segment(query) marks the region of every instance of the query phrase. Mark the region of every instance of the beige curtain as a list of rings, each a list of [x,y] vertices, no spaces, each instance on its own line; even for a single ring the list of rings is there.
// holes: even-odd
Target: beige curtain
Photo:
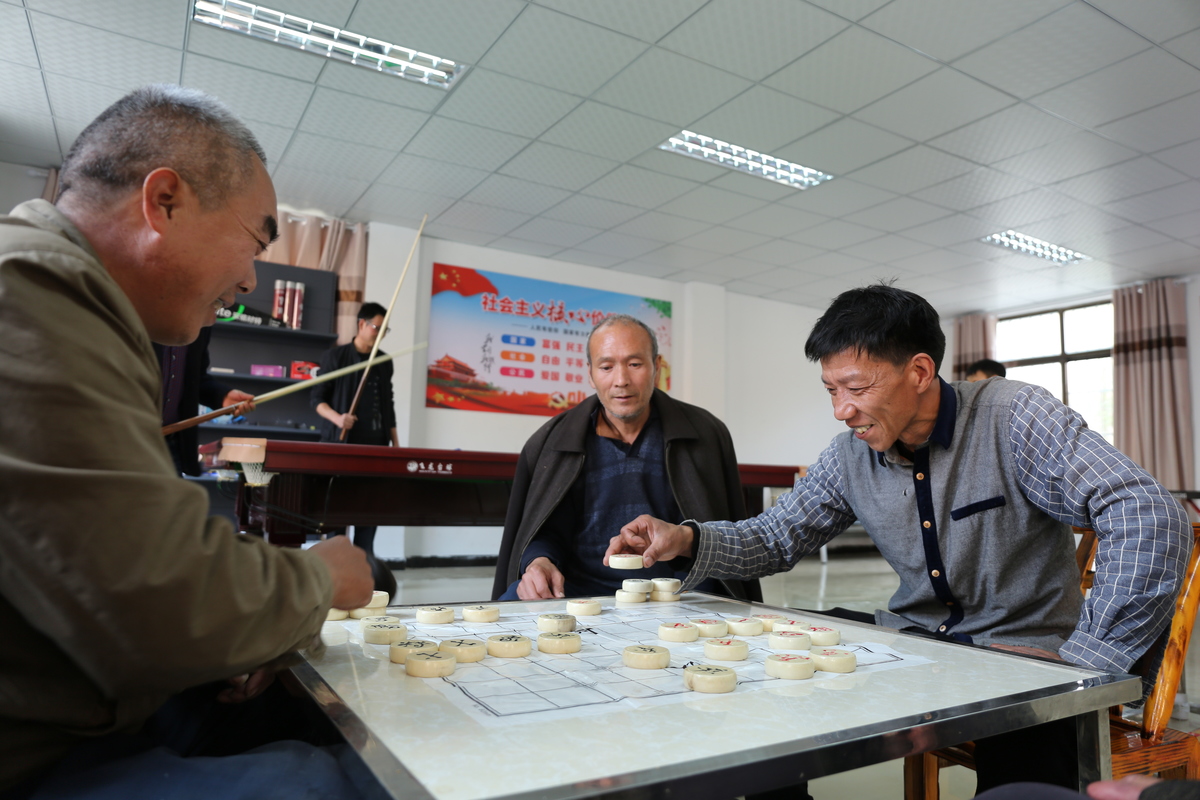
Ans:
[[[1145,468],[1167,488],[1172,490],[1193,489],[1193,430],[1188,360],[1185,287],[1173,279],[1161,279],[1142,285],[1114,291],[1114,406],[1116,447]]]
[[[954,350],[952,365],[954,380],[965,380],[968,367],[980,359],[994,358],[996,326],[997,316],[988,314],[962,315],[955,320]]]
[[[366,223],[353,223],[316,216],[284,212],[280,221],[279,237],[260,258],[264,261],[335,272],[338,276],[338,290],[336,322],[339,343],[349,342],[357,332],[357,313],[363,301],[367,263],[367,243],[368,227]]]
[[[54,202],[57,195],[57,189],[59,170],[56,168],[49,168],[41,197],[48,202]]]

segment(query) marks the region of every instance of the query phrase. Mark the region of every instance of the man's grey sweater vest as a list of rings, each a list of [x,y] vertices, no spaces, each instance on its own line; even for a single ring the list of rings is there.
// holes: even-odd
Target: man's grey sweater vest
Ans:
[[[915,625],[926,630],[966,635],[979,644],[999,643],[1032,646],[1057,651],[1077,625],[1082,601],[1071,530],[1028,502],[1020,486],[1010,438],[1012,399],[1023,383],[994,379],[988,382],[950,384],[957,396],[957,410],[949,448],[933,441],[917,452],[914,464],[889,449],[884,466],[875,452],[849,434],[836,438],[849,503],[885,558],[898,572],[901,584],[889,603],[890,611],[877,611],[877,623],[898,629]]]

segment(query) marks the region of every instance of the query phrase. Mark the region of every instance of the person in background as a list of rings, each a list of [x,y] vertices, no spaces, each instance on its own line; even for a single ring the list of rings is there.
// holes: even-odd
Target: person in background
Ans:
[[[976,795],[977,800],[1084,800],[1088,798],[1095,800],[1200,800],[1200,780],[1174,780],[1168,781],[1145,775],[1131,775],[1118,780],[1097,781],[1088,785],[1086,795],[1061,787],[1042,784],[1024,783],[1010,784]]]
[[[209,373],[208,346],[212,331],[211,327],[204,327],[195,342],[182,346],[168,346],[154,343],[154,352],[160,363],[163,387],[162,422],[164,426],[197,416],[201,404],[215,410],[237,405],[234,416],[254,410],[253,395],[227,386],[219,381]],[[192,426],[164,437],[178,471],[184,475],[196,476],[200,474],[198,458],[198,427]]]
[[[969,366],[966,372],[966,380],[969,382],[976,382],[984,380],[991,377],[1006,377],[1006,367],[1000,362],[990,359],[982,359],[975,362]]]
[[[366,557],[343,538],[293,550],[235,534],[228,519],[208,515],[209,500],[204,489],[180,478],[162,436],[161,366],[151,345],[186,346],[215,321],[216,310],[255,286],[254,260],[276,236],[276,200],[262,149],[250,131],[221,103],[199,90],[149,85],[118,100],[80,133],[63,163],[58,200],[25,202],[0,219],[0,494],[0,798],[232,798],[357,796],[355,784],[305,721],[304,710],[272,678],[318,634],[330,608],[359,608],[372,596]]]

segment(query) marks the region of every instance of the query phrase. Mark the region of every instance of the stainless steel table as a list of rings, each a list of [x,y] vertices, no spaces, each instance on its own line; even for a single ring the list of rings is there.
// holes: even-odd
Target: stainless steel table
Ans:
[[[689,798],[723,800],[1062,718],[1075,718],[1082,782],[1110,776],[1107,708],[1139,698],[1141,680],[982,648],[940,642],[887,629],[689,592],[683,602],[640,606],[669,621],[698,615],[732,618],[775,612],[838,627],[845,642],[883,646],[918,661],[915,665],[806,681],[775,681],[721,696],[690,693],[663,704],[623,701],[575,713],[521,714],[489,722],[448,698],[431,679],[413,678],[388,660],[386,646],[363,644],[354,624],[328,623],[335,642],[294,670],[297,678],[349,741],[384,788],[396,798],[440,800],[610,798]],[[565,610],[563,601],[498,603],[505,619],[529,623],[529,614]],[[414,608],[392,607],[389,613],[413,623]],[[618,615],[618,608],[609,597],[603,614]],[[765,637],[750,637],[751,643],[765,648]],[[495,630],[480,624],[477,639]],[[584,669],[575,678],[588,682]]]

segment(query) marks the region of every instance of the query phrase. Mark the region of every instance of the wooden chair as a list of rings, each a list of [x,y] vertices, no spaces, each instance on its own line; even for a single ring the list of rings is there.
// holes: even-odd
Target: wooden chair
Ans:
[[[1166,646],[1161,665],[1150,695],[1145,705],[1141,725],[1122,718],[1116,708],[1110,715],[1110,730],[1113,779],[1134,774],[1158,774],[1165,778],[1200,779],[1200,739],[1168,727],[1200,601],[1200,547],[1194,543],[1167,636]],[[974,743],[968,743],[904,758],[905,800],[939,800],[938,772],[943,766],[959,765],[974,769]],[[1095,551],[1094,532],[1089,544],[1086,533],[1080,549],[1090,551],[1086,560],[1081,560],[1081,582],[1086,582],[1085,591],[1091,584],[1089,568]],[[1193,525],[1194,537],[1200,537],[1200,525]]]

